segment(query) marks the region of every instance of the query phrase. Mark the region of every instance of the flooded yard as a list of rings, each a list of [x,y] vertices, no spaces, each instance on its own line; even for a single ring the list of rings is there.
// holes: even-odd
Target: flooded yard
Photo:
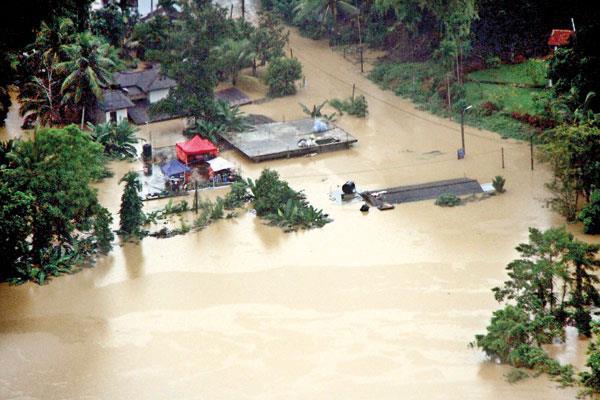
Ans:
[[[296,189],[304,189],[309,202],[329,213],[335,221],[321,229],[288,234],[265,224],[250,213],[216,223],[202,231],[168,239],[145,238],[141,244],[119,244],[95,266],[39,286],[30,283],[16,287],[0,284],[0,399],[14,399],[338,399],[573,399],[577,389],[563,389],[543,376],[512,385],[502,377],[509,369],[486,361],[482,353],[467,346],[476,333],[482,333],[497,305],[490,289],[505,280],[505,265],[518,255],[513,247],[527,239],[527,227],[545,228],[564,224],[562,219],[547,207],[549,171],[541,164],[530,170],[529,145],[471,128],[466,129],[466,159],[458,161],[455,152],[460,146],[460,125],[416,110],[410,103],[376,87],[353,65],[321,41],[311,41],[292,32],[290,47],[302,63],[307,84],[297,95],[243,107],[245,113],[262,114],[279,121],[304,117],[298,102],[311,106],[335,97],[350,97],[353,83],[369,102],[368,118],[341,117],[337,124],[359,140],[352,148],[333,153],[254,164],[231,150],[222,155],[241,165],[244,176],[257,177],[263,168],[274,168]],[[495,175],[505,176],[507,193],[451,209],[437,207],[430,201],[401,204],[391,211],[359,213],[359,203],[341,204],[328,196],[347,180],[354,180],[360,189],[367,190],[466,177],[489,183]],[[141,163],[115,162],[110,166],[116,175],[98,184],[99,200],[117,217],[122,187],[117,182],[127,170],[141,170]],[[181,140],[182,120],[144,126],[141,135],[159,147]],[[553,356],[582,367],[587,344],[570,335],[567,344],[552,346]],[[0,139],[17,135],[19,122],[12,112]],[[162,205],[161,201],[146,203],[146,212]],[[506,169],[501,168],[501,147],[505,153]]]

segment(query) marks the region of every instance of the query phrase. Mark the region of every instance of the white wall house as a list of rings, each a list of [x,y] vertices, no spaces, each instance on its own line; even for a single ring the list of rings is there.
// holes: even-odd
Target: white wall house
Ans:
[[[116,122],[120,122],[129,118],[128,109],[133,108],[134,104],[121,90],[115,89],[104,89],[102,99],[98,101],[94,114],[95,123]]]

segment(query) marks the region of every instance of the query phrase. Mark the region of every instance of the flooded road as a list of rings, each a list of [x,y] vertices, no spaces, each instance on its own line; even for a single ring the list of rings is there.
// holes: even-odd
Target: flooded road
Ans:
[[[518,255],[513,247],[527,239],[527,227],[545,228],[562,224],[562,219],[547,208],[544,184],[551,176],[542,164],[530,171],[528,145],[474,129],[467,129],[467,159],[456,161],[456,150],[461,144],[458,124],[420,112],[409,103],[373,85],[352,65],[322,43],[292,35],[290,44],[304,68],[308,86],[300,89],[298,95],[244,108],[247,113],[263,114],[280,121],[303,117],[298,102],[310,105],[350,95],[353,82],[368,99],[370,115],[364,120],[344,116],[337,122],[360,141],[351,150],[253,165],[230,150],[223,156],[241,164],[245,175],[256,177],[264,167],[274,168],[297,189],[304,189],[310,202],[327,211],[335,221],[322,229],[286,234],[249,214],[215,223],[203,231],[169,239],[146,238],[141,244],[118,245],[93,268],[53,280],[49,285],[0,286],[0,399],[13,399],[375,399],[574,399],[576,389],[562,389],[542,376],[512,386],[502,378],[507,369],[485,361],[482,353],[467,347],[475,334],[483,332],[496,305],[490,289],[505,280],[504,266]],[[507,193],[452,209],[437,207],[431,201],[403,204],[391,211],[359,213],[360,202],[342,205],[329,197],[345,180],[353,179],[362,190],[466,176],[487,183],[496,175],[505,176]],[[112,164],[115,176],[98,185],[100,201],[116,214],[122,189],[116,183],[125,171],[142,168],[138,163],[121,162]],[[582,366],[586,346],[571,335],[567,345],[553,346],[552,353],[562,361]],[[155,147],[178,141],[182,120],[149,125]],[[506,169],[501,169],[500,148],[505,149]],[[146,211],[161,206],[147,201]]]

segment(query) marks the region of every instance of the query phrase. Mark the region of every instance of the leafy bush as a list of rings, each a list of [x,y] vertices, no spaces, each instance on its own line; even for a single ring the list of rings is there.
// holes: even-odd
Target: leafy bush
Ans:
[[[222,127],[226,130],[239,132],[247,129],[251,126],[246,122],[246,118],[243,112],[241,111],[239,106],[231,107],[227,101],[217,100],[215,103],[216,119],[216,126]]]
[[[496,68],[500,66],[501,65],[501,61],[500,57],[496,56],[491,56],[486,58],[485,63],[488,68]]]
[[[493,179],[492,184],[494,188],[497,193],[501,193],[505,192],[504,186],[506,181],[502,176],[497,176]]]
[[[241,207],[244,203],[250,199],[247,190],[248,186],[246,182],[242,180],[238,180],[233,183],[230,188],[230,192],[225,196],[224,201],[224,209],[230,210]]]
[[[337,110],[342,114],[346,112],[351,115],[359,117],[365,117],[368,112],[368,106],[366,98],[362,95],[354,97],[349,97],[347,100],[333,99],[329,102],[331,106]]]
[[[584,232],[587,234],[596,234],[600,233],[600,189],[594,189],[590,196],[590,202],[581,211],[578,216],[579,220],[583,222],[584,228]]]
[[[218,197],[211,211],[210,215],[210,219],[213,220],[222,219],[224,216],[224,200],[220,197]]]
[[[446,207],[453,207],[459,205],[461,202],[460,198],[459,198],[455,195],[451,193],[443,193],[436,198],[435,204],[439,206]]]
[[[197,119],[193,126],[186,128],[183,133],[187,137],[193,137],[197,135],[212,142],[213,144],[217,144],[218,138],[221,134],[227,130],[225,126],[219,123],[215,123],[210,121]]]
[[[526,64],[526,71],[528,76],[531,80],[536,86],[542,86],[545,82],[547,78],[548,70],[548,65],[545,61],[541,60],[529,59]]]
[[[600,328],[596,325],[593,329],[595,339],[590,342],[588,349],[588,359],[585,365],[591,369],[588,371],[584,371],[580,373],[580,381],[584,388],[579,395],[592,397],[595,395],[600,394]]]
[[[488,116],[489,116],[499,111],[500,111],[500,107],[495,103],[490,101],[487,101],[482,104],[480,108],[482,111],[483,115]]]
[[[275,97],[279,97],[288,95],[292,95],[296,93],[295,81],[301,78],[302,74],[302,67],[300,63],[297,59],[280,57],[273,60],[268,65],[265,79],[269,87],[269,96]]]

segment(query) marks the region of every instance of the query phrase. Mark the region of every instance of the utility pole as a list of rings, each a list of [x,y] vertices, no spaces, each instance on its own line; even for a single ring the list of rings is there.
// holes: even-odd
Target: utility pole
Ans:
[[[534,169],[534,156],[533,139],[533,134],[530,134],[530,149],[531,167],[532,172]]]
[[[465,145],[464,126],[464,116],[466,112],[474,106],[470,105],[462,109],[461,110],[461,138],[463,154],[467,155],[466,154]]]
[[[360,57],[361,69],[361,73],[364,73],[364,69],[363,56],[363,48],[361,45],[360,50]]]

